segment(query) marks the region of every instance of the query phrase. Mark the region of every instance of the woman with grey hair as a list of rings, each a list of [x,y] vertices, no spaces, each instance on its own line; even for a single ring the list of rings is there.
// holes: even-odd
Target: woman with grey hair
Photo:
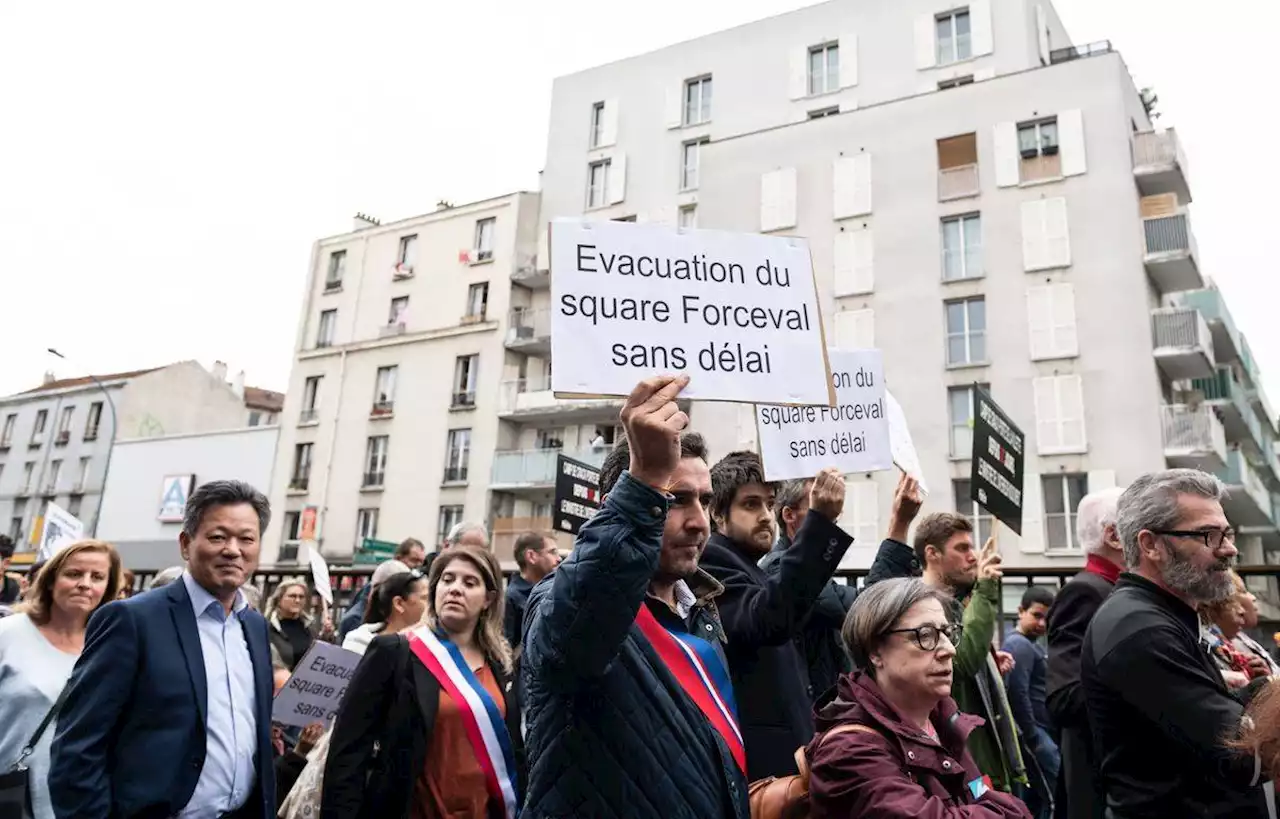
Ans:
[[[818,733],[805,751],[810,770],[810,797],[813,817],[832,819],[886,819],[927,816],[936,819],[1030,819],[1030,813],[1019,799],[992,789],[965,747],[968,736],[983,720],[960,712],[950,695],[956,646],[961,628],[948,622],[946,611],[947,595],[914,578],[899,578],[879,582],[863,591],[849,610],[841,634],[856,671],[841,676],[836,687],[814,706]]]

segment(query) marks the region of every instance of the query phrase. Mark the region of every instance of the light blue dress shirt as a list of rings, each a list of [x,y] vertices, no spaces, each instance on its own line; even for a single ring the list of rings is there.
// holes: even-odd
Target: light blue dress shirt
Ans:
[[[246,803],[256,784],[255,755],[257,744],[256,701],[253,666],[241,620],[248,607],[243,595],[238,591],[231,615],[227,615],[221,603],[195,581],[188,571],[181,576],[191,599],[197,625],[205,670],[208,696],[206,715],[206,755],[196,787],[190,800],[178,815],[184,819],[214,819],[220,814],[236,810]]]

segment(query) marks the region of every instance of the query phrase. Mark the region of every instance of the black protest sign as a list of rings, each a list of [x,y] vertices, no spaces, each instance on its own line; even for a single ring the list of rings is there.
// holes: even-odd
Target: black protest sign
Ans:
[[[1022,520],[1025,436],[984,390],[974,385],[973,444],[971,482],[972,499],[1016,533],[1021,536]]]
[[[558,458],[555,486],[553,524],[555,530],[576,535],[580,528],[600,509],[599,469],[561,454]]]

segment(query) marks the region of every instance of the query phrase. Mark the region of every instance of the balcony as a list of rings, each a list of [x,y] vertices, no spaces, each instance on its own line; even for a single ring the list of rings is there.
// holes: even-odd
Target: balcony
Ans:
[[[1163,131],[1154,131],[1133,134],[1133,160],[1135,180],[1143,196],[1176,193],[1178,202],[1187,203],[1192,201],[1186,172],[1187,162],[1173,128]]]
[[[318,419],[318,410],[314,408],[310,409],[304,409],[300,411],[298,425],[304,425],[317,423]]]
[[[513,283],[532,290],[544,290],[549,288],[550,279],[549,264],[539,259],[537,253],[527,252],[518,252],[516,262],[511,271],[511,279]]]
[[[1194,308],[1174,307],[1170,308],[1157,308],[1152,311],[1152,325],[1154,354],[1157,364],[1170,380],[1206,378],[1214,374],[1215,363],[1212,336],[1202,315]]]
[[[938,201],[947,201],[979,195],[980,189],[979,166],[974,164],[938,169]]]
[[[1162,430],[1166,460],[1171,466],[1214,471],[1221,469],[1226,465],[1227,455],[1226,439],[1222,424],[1207,403],[1196,407],[1183,404],[1162,406]]]
[[[466,409],[474,409],[476,401],[476,391],[467,391],[465,392],[453,392],[451,400],[451,409],[459,410]]]
[[[1214,408],[1223,425],[1228,443],[1247,447],[1253,454],[1260,455],[1265,441],[1261,424],[1249,405],[1246,389],[1229,366],[1218,367],[1213,377],[1195,379],[1192,383],[1193,388],[1201,393],[1205,401]]]
[[[388,418],[394,415],[394,400],[383,400],[381,401],[375,401],[372,405],[370,415],[371,419]]]
[[[589,399],[556,399],[547,377],[507,380],[500,385],[498,408],[499,417],[528,421],[540,419],[557,418],[578,423],[587,423],[593,421],[616,421],[623,403],[623,398]]]
[[[379,330],[379,338],[383,338],[392,337],[404,334],[406,331],[406,325],[402,322],[395,322],[382,326]]]
[[[459,466],[452,466],[444,468],[443,483],[465,483],[468,479],[468,465],[461,465]]]
[[[510,311],[505,345],[508,349],[532,355],[547,355],[550,351],[550,308],[516,308]]]
[[[1109,40],[1104,40],[1080,46],[1072,46],[1051,50],[1050,55],[1050,64],[1054,65],[1112,52],[1112,46]]]
[[[1223,468],[1214,471],[1227,486],[1229,494],[1222,504],[1227,517],[1237,529],[1246,534],[1274,530],[1276,526],[1276,513],[1273,496],[1240,450],[1233,450],[1228,455],[1227,461]]]
[[[514,561],[514,543],[521,535],[529,531],[548,532],[552,531],[552,517],[500,517],[493,519],[491,530],[491,547],[501,564]]]
[[[1183,211],[1168,215],[1152,217],[1143,219],[1145,250],[1144,265],[1148,274],[1162,292],[1172,292],[1201,289],[1205,284],[1198,267],[1198,248],[1187,213]]]
[[[1181,294],[1180,298],[1186,306],[1195,308],[1205,317],[1212,334],[1215,359],[1219,364],[1237,360],[1240,356],[1240,334],[1235,325],[1231,314],[1221,294],[1210,280],[1205,289],[1192,291]]]
[[[309,487],[309,476],[294,476],[290,481],[288,487],[290,492],[306,492]]]
[[[598,467],[602,464],[611,447],[602,447],[576,450],[552,449],[532,449],[495,452],[491,478],[491,489],[503,491],[526,489],[548,489],[554,486],[558,456],[563,454],[567,457]]]

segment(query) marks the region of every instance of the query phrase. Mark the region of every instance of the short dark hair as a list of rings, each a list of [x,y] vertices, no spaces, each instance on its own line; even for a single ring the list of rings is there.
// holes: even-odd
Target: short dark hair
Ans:
[[[527,566],[526,552],[530,550],[541,552],[545,547],[549,535],[544,532],[529,531],[520,535],[514,543],[514,558],[519,569],[523,571]]]
[[[804,479],[796,479],[779,482],[775,487],[775,493],[774,506],[775,512],[779,512],[783,509],[798,509],[809,494],[813,479],[808,478]]]
[[[925,516],[917,526],[913,547],[921,566],[925,565],[925,553],[928,546],[933,546],[942,553],[946,543],[957,533],[974,531],[973,524],[965,516],[950,512],[940,512]]]
[[[250,504],[256,513],[260,524],[260,536],[267,528],[271,517],[269,501],[266,496],[246,482],[235,480],[216,480],[200,485],[189,497],[184,512],[183,531],[190,539],[195,537],[206,513],[214,507],[243,504]]]
[[[407,557],[414,548],[423,548],[425,553],[425,547],[423,543],[415,538],[409,537],[400,543],[393,557],[396,559]]]
[[[765,480],[762,460],[757,453],[747,450],[739,450],[728,454],[714,465],[710,470],[713,492],[711,511],[713,518],[727,518],[734,499],[739,489],[748,484],[757,483],[769,487],[773,485]]]
[[[602,496],[608,494],[616,484],[622,473],[629,466],[629,443],[624,437],[606,457],[600,469],[599,489]],[[706,462],[708,461],[708,450],[702,435],[696,432],[685,432],[680,435],[681,459],[698,458]]]
[[[11,537],[4,534],[0,534],[0,559],[8,559],[12,557],[16,549],[16,545]]]
[[[1030,586],[1025,591],[1022,596],[1020,608],[1026,610],[1035,604],[1042,604],[1047,607],[1051,607],[1054,601],[1054,594],[1048,589],[1038,586]]]

